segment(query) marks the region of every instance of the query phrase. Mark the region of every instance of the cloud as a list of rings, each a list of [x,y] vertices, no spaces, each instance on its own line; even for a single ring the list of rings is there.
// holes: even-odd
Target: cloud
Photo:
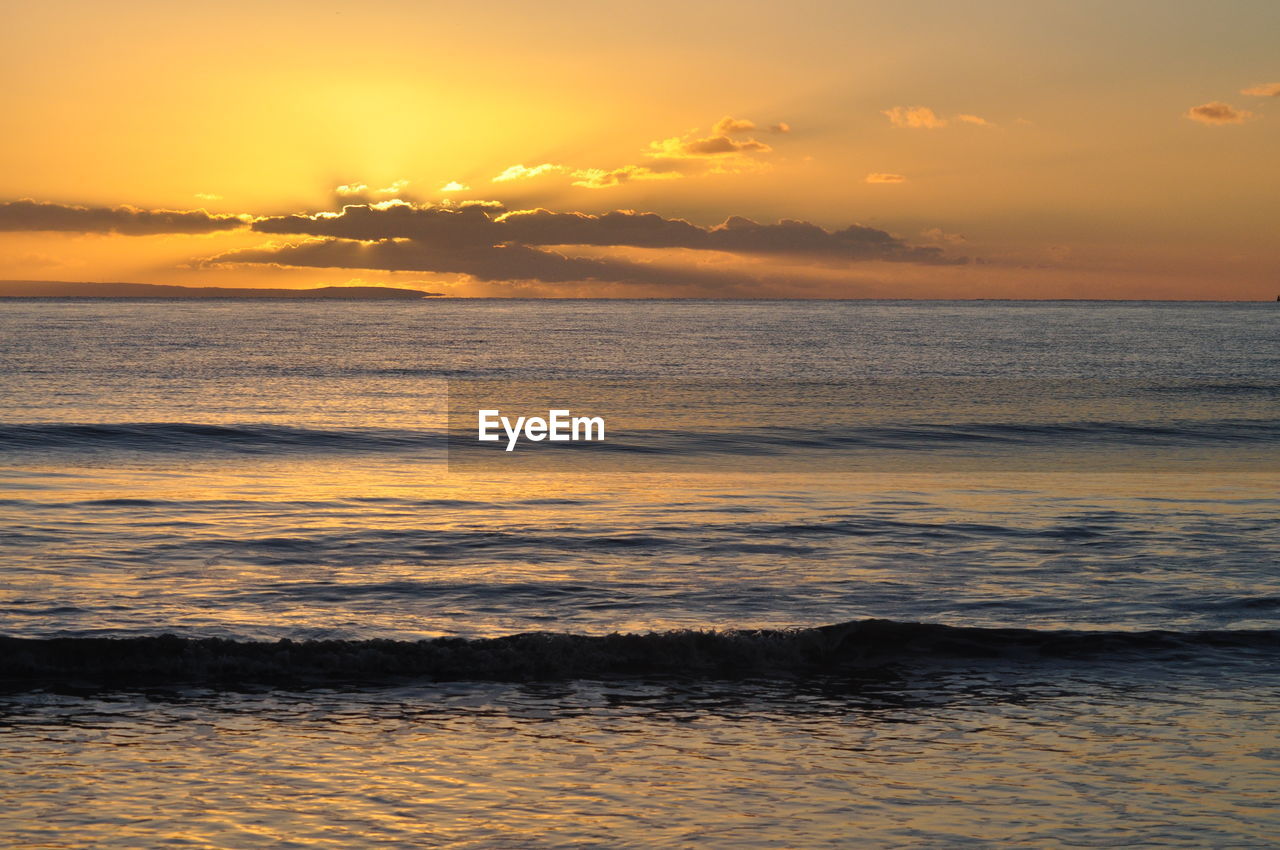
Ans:
[[[898,184],[907,182],[907,178],[903,175],[892,173],[873,172],[866,175],[865,182],[871,184]]]
[[[411,200],[411,196],[406,190],[410,184],[408,180],[400,179],[383,188],[372,188],[364,183],[354,182],[337,186],[334,190],[335,200],[339,202],[366,203],[384,202],[392,199]]]
[[[739,173],[768,167],[756,161],[755,156],[772,153],[773,147],[747,135],[758,128],[753,121],[726,116],[715,124],[710,136],[699,136],[695,130],[682,135],[651,142],[645,151],[646,157],[668,163],[686,162],[687,166],[703,173]],[[780,123],[769,127],[771,133],[790,133],[790,126]]]
[[[947,126],[947,120],[936,115],[931,108],[920,106],[912,107],[896,106],[881,112],[888,117],[893,126],[903,128],[916,128],[935,129]]]
[[[935,113],[931,108],[920,106],[909,107],[903,106],[896,106],[882,111],[894,127],[917,129],[936,129],[948,127],[950,120]],[[977,126],[993,128],[997,125],[980,116],[964,113],[954,115],[952,120]]]
[[[208,201],[214,201],[223,200],[223,196],[211,193],[195,193],[193,196],[199,200]]]
[[[128,235],[175,234],[200,234],[241,228],[247,223],[243,216],[211,214],[203,210],[147,210],[129,206],[107,208],[47,203],[24,199],[0,203],[0,231],[54,231],[88,233],[111,233]]]
[[[566,256],[557,252],[510,244],[441,246],[400,239],[369,243],[334,239],[322,239],[229,252],[203,261],[204,267],[243,264],[271,264],[283,266],[427,272],[467,276],[477,281],[494,282],[537,281],[545,283],[596,282],[669,286],[697,285],[724,288],[752,281],[748,276],[693,268],[678,268],[621,260]]]
[[[900,262],[951,263],[956,261],[944,258],[938,250],[930,247],[913,247],[885,231],[859,225],[851,225],[840,230],[829,231],[813,223],[785,219],[773,224],[763,224],[738,216],[732,216],[722,224],[705,230],[707,247],[718,250],[749,254],[775,254],[802,257],[856,261],[874,260]]]
[[[595,189],[608,188],[635,181],[677,179],[683,177],[682,173],[672,170],[657,170],[641,165],[629,165],[610,170],[598,169],[582,169],[574,171],[572,175],[575,179],[571,185]]]
[[[490,180],[495,184],[531,179],[548,175],[566,175],[573,186],[596,190],[616,187],[641,181],[666,180],[715,174],[736,174],[767,170],[769,166],[758,158],[773,152],[771,146],[748,135],[760,129],[754,121],[726,116],[714,124],[710,135],[704,136],[694,130],[682,135],[650,142],[643,152],[649,164],[632,163],[610,168],[572,166],[547,162],[530,167],[522,163],[508,167]],[[791,132],[790,125],[777,123],[766,128],[769,133],[782,134]]]
[[[1270,83],[1260,84],[1242,90],[1241,93],[1247,95],[1263,97],[1280,97],[1280,82],[1274,82]]]
[[[483,205],[451,206],[421,206],[398,204],[388,206],[363,204],[345,206],[341,212],[326,212],[262,218],[252,223],[255,232],[330,237],[369,242],[390,239],[412,239],[426,243],[444,246],[452,244],[489,245],[504,241],[488,231],[493,220],[489,210]]]
[[[466,191],[470,190],[470,186],[457,181],[451,181],[441,186],[439,190],[441,192],[453,192]]]
[[[1215,101],[1193,107],[1184,114],[1186,118],[1208,125],[1239,124],[1250,118],[1255,117],[1253,113],[1246,110],[1239,110],[1228,104],[1221,102]]]
[[[717,135],[701,138],[687,136],[673,137],[650,143],[646,155],[657,158],[696,158],[755,153],[767,153],[772,151],[771,146],[752,138],[737,140],[725,135]]]
[[[750,120],[742,119],[737,119],[727,116],[716,123],[713,127],[712,132],[716,135],[730,135],[750,132],[756,129],[756,124]]]
[[[759,129],[753,121],[745,119],[737,119],[727,116],[713,125],[712,132],[714,136],[727,136],[743,134]],[[767,131],[771,133],[783,134],[791,132],[791,128],[786,122],[778,122],[767,127]]]
[[[574,212],[555,212],[544,208],[510,212],[495,219],[493,223],[498,232],[515,241],[536,245],[570,245],[619,246],[649,248],[678,248],[701,247],[705,241],[706,230],[681,219],[669,219],[654,213],[639,213],[632,211],[617,211],[596,215]]]
[[[832,232],[809,222],[785,220],[765,225],[737,215],[714,227],[702,227],[680,219],[669,219],[653,213],[617,211],[599,215],[538,209],[499,213],[477,206],[458,209],[436,206],[418,207],[403,205],[381,208],[362,205],[345,207],[342,212],[262,218],[253,223],[253,230],[264,233],[327,237],[368,242],[405,239],[437,250],[482,249],[497,246],[589,246],[707,250],[749,255],[782,255],[819,260],[954,263],[936,247],[914,247],[884,231],[855,224]]]
[[[570,170],[566,166],[549,163],[544,163],[533,167],[527,167],[522,164],[510,166],[497,176],[493,178],[491,182],[505,182],[535,178],[547,174],[555,174],[564,173]]]

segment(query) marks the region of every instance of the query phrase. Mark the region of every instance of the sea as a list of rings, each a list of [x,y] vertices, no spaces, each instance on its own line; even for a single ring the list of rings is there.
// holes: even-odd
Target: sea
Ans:
[[[547,300],[422,299],[417,301],[2,299],[0,311],[0,845],[27,848],[228,848],[1275,847],[1280,831],[1280,305],[1265,303]],[[562,409],[603,421],[601,440],[479,442],[482,409],[529,417]]]

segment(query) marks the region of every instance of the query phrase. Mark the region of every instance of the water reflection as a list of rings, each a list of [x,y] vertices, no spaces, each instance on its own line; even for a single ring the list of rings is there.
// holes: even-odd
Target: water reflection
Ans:
[[[1260,695],[1280,684],[1280,671],[1255,671],[1246,687],[1236,671],[1185,675],[1166,668],[1153,676],[1138,669],[1049,677],[1042,671],[954,671],[913,678],[890,674],[811,681],[470,684],[358,691],[140,692],[81,697],[39,693],[4,700],[4,733],[13,746],[0,765],[16,783],[0,808],[27,814],[21,821],[0,820],[0,835],[17,846],[155,845],[180,840],[199,846],[412,846],[485,847],[678,846],[742,847],[950,844],[972,838],[1049,845],[1114,841],[1117,836],[1163,844],[1262,844],[1280,825],[1267,801],[1280,789],[1273,706]]]

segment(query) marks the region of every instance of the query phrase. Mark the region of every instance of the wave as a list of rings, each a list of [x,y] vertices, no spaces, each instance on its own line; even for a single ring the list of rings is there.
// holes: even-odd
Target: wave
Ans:
[[[1147,661],[1201,656],[1215,652],[1280,654],[1280,630],[1196,631],[1060,631],[978,628],[882,620],[863,620],[804,629],[782,630],[691,631],[595,636],[561,633],[528,633],[488,639],[438,638],[418,641],[372,640],[322,640],[259,642],[177,636],[24,638],[0,637],[0,683],[16,690],[62,686],[315,686],[340,683],[381,685],[449,681],[605,680],[638,677],[703,678],[787,678],[960,661],[1001,660],[1033,663],[1069,659],[1091,659]]]
[[[1269,383],[1230,382],[1212,381],[1184,381],[1184,382],[1167,385],[1148,386],[1142,389],[1148,392],[1193,395],[1247,395],[1280,396],[1280,384]]]
[[[1034,423],[989,422],[846,425],[823,427],[760,427],[729,430],[613,429],[603,442],[520,444],[518,451],[587,450],[604,453],[671,455],[764,455],[817,450],[884,450],[903,451],[1007,449],[1020,447],[1057,449],[1099,447],[1248,446],[1280,443],[1280,420],[1198,420],[1154,423],[1097,421]],[[449,448],[450,452],[479,456],[502,450],[502,444],[478,444],[472,432],[386,428],[315,428],[268,424],[177,423],[44,423],[0,425],[0,451],[78,451],[284,453],[327,452],[398,452]]]
[[[613,433],[602,443],[560,443],[555,448],[670,454],[770,454],[810,450],[862,450],[920,451],[956,449],[1066,448],[1151,446],[1155,447],[1266,444],[1280,442],[1280,421],[1252,420],[1193,421],[1152,423],[1097,421],[1033,423],[984,422],[886,424],[816,428],[773,426],[735,430],[693,432],[664,429]],[[492,446],[480,447],[467,440],[450,446],[488,451]]]
[[[0,425],[0,451],[116,450],[146,452],[199,451],[217,450],[247,453],[326,451],[380,451],[440,447],[447,445],[445,433],[402,429],[376,428],[319,429],[269,424],[250,425],[185,423],[38,423]]]

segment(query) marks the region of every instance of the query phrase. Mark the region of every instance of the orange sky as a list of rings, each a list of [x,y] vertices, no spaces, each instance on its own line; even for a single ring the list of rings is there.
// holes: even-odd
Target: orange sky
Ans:
[[[4,86],[0,91],[0,278],[292,287],[352,283],[405,286],[458,295],[607,296],[1273,298],[1280,290],[1280,51],[1280,5],[1268,1],[1202,4],[1066,2],[543,3],[431,3],[372,0],[360,4],[309,2],[178,4],[157,2],[8,4],[0,33]]]

